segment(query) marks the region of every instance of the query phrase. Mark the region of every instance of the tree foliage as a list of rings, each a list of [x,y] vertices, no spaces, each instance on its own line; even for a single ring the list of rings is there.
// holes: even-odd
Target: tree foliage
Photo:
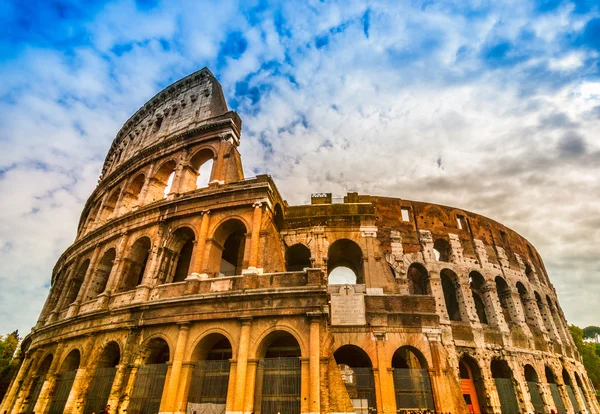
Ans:
[[[600,327],[596,326],[589,326],[584,328],[583,329],[583,338],[595,339],[600,336]]]
[[[600,389],[600,355],[596,354],[597,350],[596,344],[592,343],[583,342],[584,333],[582,329],[574,325],[570,325],[570,330],[576,346],[582,358],[584,367],[586,368],[588,375],[594,386],[597,390]]]
[[[3,398],[9,386],[13,376],[15,375],[18,368],[18,361],[14,357],[17,350],[20,339],[18,331],[15,331],[5,336],[0,336],[0,400]]]

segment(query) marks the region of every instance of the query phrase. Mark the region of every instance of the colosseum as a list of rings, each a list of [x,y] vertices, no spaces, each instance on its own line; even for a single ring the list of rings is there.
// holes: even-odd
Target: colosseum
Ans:
[[[449,413],[600,413],[600,408],[539,253],[526,239],[498,222],[462,209],[416,201],[351,193],[339,200],[326,193],[311,194],[311,205],[289,206],[268,174],[245,179],[239,151],[242,123],[237,113],[228,110],[220,84],[206,67],[176,82],[152,98],[126,122],[111,145],[97,186],[85,204],[74,243],[61,255],[52,273],[50,293],[34,328],[21,344],[21,367],[0,407],[2,413],[93,413],[110,404],[110,413],[221,413],[233,414],[398,413],[426,410]]]

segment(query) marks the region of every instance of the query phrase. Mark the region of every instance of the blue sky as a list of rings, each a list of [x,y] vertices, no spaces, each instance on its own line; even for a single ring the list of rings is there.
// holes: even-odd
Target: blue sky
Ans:
[[[247,176],[263,173],[272,174],[289,203],[306,203],[311,192],[328,191],[338,195],[353,191],[454,205],[492,217],[526,236],[541,252],[569,321],[583,326],[600,323],[600,315],[594,306],[600,295],[600,263],[597,252],[600,241],[600,8],[596,1],[348,1],[104,1],[5,1],[0,1],[0,128],[0,271],[0,334],[18,328],[25,334],[35,322],[47,294],[51,271],[61,252],[72,243],[82,206],[95,186],[105,154],[123,122],[158,91],[179,78],[206,66],[219,78],[231,108],[239,112],[244,122],[241,151]]]

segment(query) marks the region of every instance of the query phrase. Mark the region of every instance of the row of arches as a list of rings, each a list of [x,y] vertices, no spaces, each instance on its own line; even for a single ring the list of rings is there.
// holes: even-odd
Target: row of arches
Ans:
[[[526,364],[523,369],[522,375],[526,382],[528,394],[535,413],[545,413],[553,410],[560,414],[567,414],[565,399],[566,397],[575,413],[580,413],[584,408],[586,412],[590,412],[584,386],[580,376],[577,372],[574,373],[575,383],[571,382],[571,377],[565,367],[562,371],[562,383],[558,385],[554,372],[550,366],[544,365],[544,380],[543,382],[532,365]],[[479,414],[488,412],[485,381],[478,363],[473,357],[464,354],[459,361],[459,375],[463,397],[470,413]],[[493,359],[490,365],[490,371],[499,399],[502,413],[513,413],[520,412],[514,374],[506,360],[500,359]],[[581,408],[574,390],[578,393],[585,406]],[[559,389],[564,384],[565,393],[561,393]],[[543,391],[545,387],[549,390],[549,395]]]
[[[214,179],[215,174],[213,170],[216,154],[213,148],[206,147],[195,152],[187,161],[177,161],[173,159],[166,160],[156,168],[133,174],[131,178],[125,182],[117,184],[108,190],[106,196],[96,201],[91,207],[83,224],[82,233],[89,231],[103,224],[109,220],[130,211],[135,207],[151,203],[165,198],[172,192],[181,193],[205,187]]]

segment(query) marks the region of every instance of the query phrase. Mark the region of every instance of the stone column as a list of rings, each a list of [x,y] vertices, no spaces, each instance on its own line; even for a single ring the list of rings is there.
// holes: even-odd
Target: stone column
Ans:
[[[250,256],[249,261],[248,270],[254,271],[258,271],[259,261],[259,251],[260,233],[262,221],[262,208],[263,202],[259,201],[253,204],[254,210],[252,228],[251,243]]]
[[[252,321],[251,317],[243,317],[239,319],[241,323],[240,336],[238,347],[236,378],[234,403],[233,412],[236,413],[242,413],[244,406],[244,398],[246,387],[246,380],[249,342],[251,325]]]
[[[69,413],[78,411],[76,406],[80,395],[84,395],[90,382],[85,381],[90,379],[86,378],[87,368],[83,367],[76,370],[76,374],[64,409],[64,413]]]
[[[17,397],[20,390],[25,391],[23,385],[26,379],[33,377],[35,373],[32,367],[37,363],[41,353],[39,349],[34,350],[36,351],[26,353],[25,357],[18,372],[0,406],[0,412],[4,413],[6,411],[10,412]]]
[[[310,409],[309,410],[310,386],[310,365],[309,358],[303,357],[300,358],[301,368],[300,396],[300,413],[308,413]]]
[[[57,377],[56,371],[59,369],[59,364],[62,359],[62,351],[64,346],[63,342],[59,342],[56,348],[51,365],[46,376],[46,378],[41,390],[35,406],[33,410],[37,413],[44,413],[49,406]]]
[[[129,236],[128,232],[123,232],[116,248],[115,257],[107,282],[105,290],[100,295],[99,303],[101,308],[107,308],[110,297],[117,286],[120,276],[122,276],[122,264],[126,252],[125,250],[128,242]]]
[[[169,379],[168,380],[168,387],[161,403],[161,412],[174,412],[175,408],[176,398],[178,394],[178,389],[180,382],[180,377],[185,350],[187,343],[187,339],[190,327],[189,323],[185,323],[180,325],[178,337],[175,349],[173,356]]]
[[[189,390],[195,365],[193,362],[186,361],[182,363],[181,372],[179,379],[179,384],[175,403],[174,412],[179,413],[186,414],[186,405],[188,400]]]
[[[248,414],[254,412],[254,398],[255,394],[256,374],[257,370],[258,360],[253,358],[247,361],[246,387],[244,399],[244,408],[243,410],[244,414]]]
[[[230,373],[228,383],[226,405],[226,413],[230,413],[233,412],[234,403],[235,397],[236,378],[237,368],[237,361],[232,358],[230,361]]]
[[[431,270],[429,273],[429,279],[430,283],[431,293],[435,300],[436,304],[436,313],[440,316],[440,320],[448,323],[449,319],[445,304],[445,300],[441,283],[441,279],[439,271],[435,270]]]
[[[320,312],[310,312],[308,315],[310,319],[310,339],[309,370],[310,374],[309,381],[309,399],[309,409],[310,413],[320,413],[320,332],[320,325],[322,313]]]
[[[461,316],[462,321],[473,323],[478,323],[479,319],[476,310],[470,285],[467,277],[467,281],[463,281],[461,275],[457,275],[458,280],[456,292],[459,309]]]
[[[562,346],[562,341],[554,324],[552,316],[549,307],[544,297],[540,297],[541,310],[540,311],[545,327],[550,336],[552,340]]]
[[[383,414],[392,414],[396,413],[396,405],[393,378],[393,371],[391,371],[391,358],[388,358],[385,345],[387,338],[387,333],[383,332],[374,332],[376,344],[377,363],[379,376],[379,386],[381,398],[381,406]]]
[[[491,312],[487,312],[488,321],[490,325],[495,326],[502,332],[509,332],[508,325],[504,318],[502,307],[499,301],[498,293],[496,287],[493,282],[487,281],[485,286],[482,289],[483,299],[486,306],[486,311],[491,309]]]
[[[510,301],[510,307],[509,312],[511,312],[511,316],[514,321],[519,324],[526,334],[531,335],[531,332],[526,322],[526,318],[524,305],[521,300],[521,296],[516,288],[510,287],[510,295],[508,298]]]
[[[57,316],[62,312],[64,307],[69,304],[65,303],[67,299],[68,291],[72,279],[74,275],[77,271],[81,263],[81,259],[80,257],[75,260],[69,272],[65,275],[65,279],[61,291],[61,296],[57,301],[55,309]]]
[[[207,261],[208,259],[205,251],[206,249],[206,241],[210,220],[210,210],[206,210],[201,213],[202,217],[197,243],[194,249],[194,253],[193,255],[192,262],[190,265],[190,275],[199,275],[202,273],[206,273]]]
[[[230,136],[229,134],[225,134],[221,136],[221,138],[217,156],[216,165],[213,169],[215,173],[210,183],[224,183],[225,179],[225,174],[224,172],[225,168],[224,161],[224,157],[230,146],[231,145],[228,140]]]
[[[87,270],[84,276],[84,281],[83,279],[82,285],[78,293],[75,303],[70,307],[69,312],[69,316],[73,316],[77,314],[80,304],[85,300],[93,278],[95,276],[95,272],[101,250],[102,248],[96,247],[93,253]],[[71,315],[71,308],[76,307],[76,308]]]

